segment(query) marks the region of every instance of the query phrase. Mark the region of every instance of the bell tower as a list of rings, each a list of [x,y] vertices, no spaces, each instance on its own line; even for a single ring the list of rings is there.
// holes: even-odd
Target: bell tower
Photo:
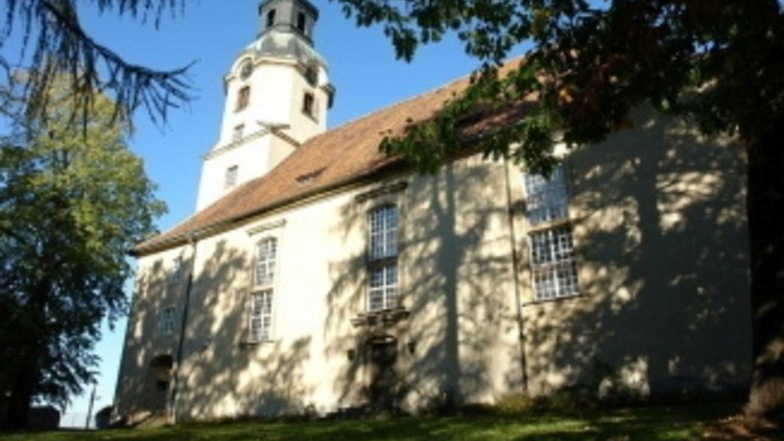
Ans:
[[[257,38],[240,52],[224,79],[225,105],[219,140],[204,157],[196,211],[205,208],[241,184],[264,175],[310,138],[326,130],[327,110],[332,106],[335,90],[328,80],[326,60],[313,48],[313,33],[319,12],[308,0],[265,0],[259,6],[259,32]]]

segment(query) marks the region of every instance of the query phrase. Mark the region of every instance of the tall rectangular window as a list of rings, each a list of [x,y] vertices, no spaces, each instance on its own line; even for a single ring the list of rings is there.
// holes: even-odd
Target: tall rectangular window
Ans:
[[[571,226],[569,222],[568,204],[569,200],[564,169],[559,165],[548,178],[541,175],[525,174],[524,179],[526,210],[526,221],[533,230],[529,234],[529,244],[532,272],[532,282],[535,300],[539,301],[578,295],[577,271]]]
[[[303,97],[302,112],[307,115],[314,118],[317,116],[316,112],[317,110],[317,106],[316,102],[315,97],[312,93],[306,92]]]
[[[277,240],[274,238],[265,238],[258,243],[256,249],[256,255],[254,273],[254,285],[259,286],[271,286],[274,280],[276,256],[277,252]]]
[[[242,140],[244,133],[244,124],[239,124],[233,128],[232,135],[232,142],[238,142]]]
[[[232,165],[226,169],[225,177],[224,182],[224,188],[227,189],[231,188],[235,186],[237,182],[238,170],[238,165]]]
[[[174,332],[175,324],[175,313],[176,311],[174,307],[168,307],[163,309],[161,313],[159,326],[161,333],[166,334],[170,334]]]
[[[235,107],[235,111],[240,111],[244,109],[249,105],[250,97],[250,86],[243,86],[238,93]]]
[[[177,283],[181,281],[183,269],[182,259],[181,257],[177,257],[172,260],[171,265],[168,270],[167,277],[168,282],[172,284]]]
[[[369,213],[368,272],[368,297],[367,310],[376,311],[395,308],[399,306],[398,291],[398,267],[397,263],[398,247],[398,208],[390,204],[373,210]]]
[[[256,246],[253,273],[253,285],[254,291],[251,295],[249,317],[249,342],[263,342],[271,339],[273,298],[274,292],[273,286],[274,282],[277,253],[277,238],[269,237],[259,241]]]
[[[394,206],[385,206],[372,211],[369,216],[369,229],[370,233],[369,242],[369,259],[372,261],[382,259],[388,257],[393,257],[397,255],[397,231],[398,227],[397,208]]]
[[[271,340],[272,307],[273,295],[272,289],[268,289],[259,292],[253,293],[251,297],[249,328],[250,330],[249,340],[252,342],[261,342]]]

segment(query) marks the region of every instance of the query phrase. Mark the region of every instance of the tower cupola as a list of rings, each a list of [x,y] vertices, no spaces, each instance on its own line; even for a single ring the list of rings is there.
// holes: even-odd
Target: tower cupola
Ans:
[[[327,110],[332,106],[335,90],[328,80],[326,60],[314,49],[313,35],[319,12],[308,0],[264,0],[258,6],[260,26],[257,38],[239,53],[224,80],[226,99],[220,136],[217,142],[205,156],[196,210],[203,209],[245,182],[265,175],[309,139],[326,130]]]
[[[260,28],[259,37],[271,32],[294,33],[312,45],[312,34],[315,23],[318,19],[318,11],[311,3],[306,0],[266,0],[259,5],[259,10]]]

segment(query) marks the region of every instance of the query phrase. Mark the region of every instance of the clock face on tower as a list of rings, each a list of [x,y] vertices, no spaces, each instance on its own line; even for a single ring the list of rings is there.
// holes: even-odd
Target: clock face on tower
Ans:
[[[242,80],[246,80],[251,74],[253,70],[253,67],[251,62],[249,61],[245,61],[240,68],[240,74],[239,72],[240,77]]]

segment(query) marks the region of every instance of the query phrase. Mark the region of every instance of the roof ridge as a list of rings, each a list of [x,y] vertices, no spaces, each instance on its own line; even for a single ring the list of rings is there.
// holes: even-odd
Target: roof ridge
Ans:
[[[450,88],[459,82],[468,80],[473,72],[471,73],[452,80],[439,86],[425,90],[415,95],[404,98],[377,109],[368,111],[365,113],[343,122],[336,126],[332,127],[302,143],[305,144],[326,134],[333,131],[342,129],[349,125],[370,117],[376,114],[384,112],[432,94],[436,93],[441,90]]]

